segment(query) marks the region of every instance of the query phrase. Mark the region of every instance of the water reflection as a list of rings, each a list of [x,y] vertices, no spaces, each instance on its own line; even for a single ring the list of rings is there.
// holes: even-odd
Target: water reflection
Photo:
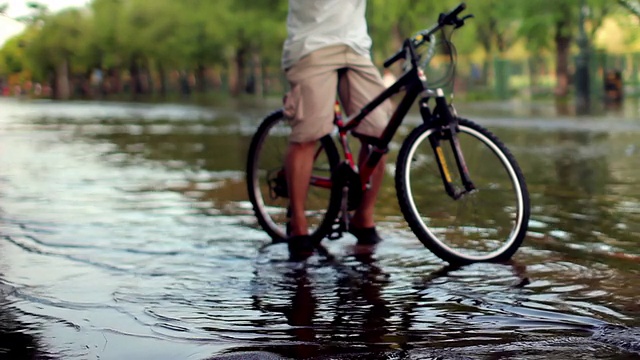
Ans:
[[[0,276],[0,359],[48,359],[53,357],[44,351],[39,339],[32,335],[38,332],[38,326],[34,324],[28,324],[18,320],[19,315],[19,311],[11,305],[13,303],[5,298],[16,290],[9,285],[3,283]]]
[[[339,259],[324,248],[316,262],[309,265],[268,261],[258,266],[255,272],[254,284],[270,284],[274,289],[253,296],[254,308],[260,311],[282,313],[288,327],[287,334],[290,340],[289,344],[259,347],[244,347],[233,351],[267,351],[291,358],[307,358],[349,352],[388,351],[396,343],[392,337],[393,327],[390,321],[391,314],[390,303],[382,296],[385,286],[389,285],[388,276],[377,264],[374,257],[373,247],[352,247],[351,253],[343,254],[344,258]],[[282,269],[282,278],[275,277],[271,272],[275,267]],[[273,305],[275,298],[286,300],[286,304]]]
[[[445,357],[487,351],[486,344],[493,346],[492,356],[514,356],[514,343],[538,354],[558,350],[559,345],[585,346],[598,347],[608,343],[628,341],[626,347],[632,350],[639,343],[629,342],[629,329],[610,327],[608,322],[592,317],[593,313],[576,311],[581,305],[574,301],[572,310],[562,309],[561,300],[545,294],[555,291],[565,293],[569,289],[544,290],[545,279],[531,279],[525,264],[514,261],[501,265],[487,265],[462,267],[444,266],[424,275],[412,272],[411,287],[400,287],[378,260],[375,250],[347,246],[348,251],[335,255],[326,251],[308,264],[288,263],[278,260],[259,261],[254,272],[254,286],[266,290],[253,294],[253,308],[268,314],[281,314],[287,326],[280,337],[273,323],[261,323],[261,328],[272,329],[270,336],[278,341],[228,349],[225,354],[239,354],[264,353],[289,358],[330,358],[339,354],[340,359],[360,358],[356,354],[372,359],[411,358],[417,354],[429,357]],[[545,339],[565,338],[557,344]],[[624,333],[623,337],[607,336],[616,332]],[[571,355],[570,347],[562,350]]]
[[[466,346],[485,342],[481,337],[476,339],[469,327],[483,327],[493,321],[479,319],[474,326],[465,321],[464,329],[454,327],[459,315],[470,313],[460,308],[481,306],[474,300],[465,305],[461,298],[473,298],[473,288],[465,288],[463,283],[458,294],[460,300],[452,301],[450,287],[456,285],[457,271],[464,271],[462,267],[448,266],[438,268],[426,275],[413,278],[409,288],[398,288],[376,259],[375,247],[348,247],[348,252],[335,256],[326,250],[312,265],[293,264],[283,267],[283,278],[278,280],[270,273],[275,265],[271,262],[261,265],[255,272],[255,283],[276,282],[278,287],[254,297],[254,306],[262,311],[281,312],[285,317],[290,327],[288,333],[294,345],[243,347],[234,351],[267,351],[287,357],[302,358],[325,356],[345,352],[387,353],[412,349],[418,344],[425,346],[435,346],[439,341],[449,342],[453,339],[457,339],[455,346]],[[530,282],[524,265],[514,262],[505,265],[513,274],[510,287],[514,289],[522,288]],[[288,299],[288,306],[271,307],[267,305],[275,297]],[[561,328],[564,322],[552,314],[547,319],[555,330]],[[441,331],[434,333],[430,329],[438,323],[448,323],[445,337]],[[499,286],[504,292],[504,280],[493,279]],[[485,295],[491,284],[482,284],[482,290]],[[509,341],[503,337],[500,342]]]

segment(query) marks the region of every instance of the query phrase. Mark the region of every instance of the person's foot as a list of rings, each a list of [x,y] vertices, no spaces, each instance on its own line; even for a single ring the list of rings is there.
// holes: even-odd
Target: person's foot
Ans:
[[[374,245],[382,241],[382,239],[377,232],[375,227],[359,228],[350,226],[348,231],[357,238],[357,245]]]
[[[313,254],[315,250],[316,246],[315,241],[308,235],[301,235],[297,236],[293,236],[289,237],[288,242],[288,248],[290,256],[290,261],[301,261],[305,260]]]

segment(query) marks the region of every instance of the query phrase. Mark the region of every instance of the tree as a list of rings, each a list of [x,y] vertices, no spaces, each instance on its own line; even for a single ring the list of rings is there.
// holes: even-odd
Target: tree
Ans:
[[[448,11],[460,2],[453,0],[440,1],[436,0],[399,0],[395,1],[379,0],[368,0],[368,22],[374,45],[373,48],[374,56],[379,62],[386,58],[398,50],[405,38],[435,23],[440,12]]]
[[[77,65],[80,69],[84,66],[81,55],[87,43],[85,36],[88,26],[88,22],[82,11],[75,9],[70,9],[55,14],[42,17],[37,25],[31,25],[38,28],[37,34],[27,43],[27,53],[36,72],[43,76],[50,76],[55,98],[66,99],[71,96],[71,88],[69,77],[72,66]]]
[[[519,0],[482,0],[470,3],[470,11],[478,15],[469,23],[475,31],[471,31],[469,38],[475,39],[475,44],[479,44],[486,54],[483,66],[481,82],[486,85],[488,81],[488,77],[491,67],[491,61],[496,54],[499,57],[504,57],[518,39],[518,17],[514,12],[514,8],[518,8]]]
[[[520,35],[528,40],[527,44],[531,52],[535,53],[545,49],[553,49],[556,54],[556,76],[557,82],[555,94],[563,98],[569,94],[570,78],[570,53],[571,47],[575,42],[578,29],[578,24],[581,8],[581,0],[537,0],[519,3],[521,23],[519,30]],[[612,2],[608,0],[588,0],[587,3],[590,9],[588,19],[590,27],[588,37],[592,40],[604,19],[612,8]]]
[[[216,67],[220,68],[226,66],[233,40],[232,29],[233,16],[230,12],[231,1],[221,0],[214,2],[190,0],[182,15],[183,28],[180,34],[180,38],[185,47],[187,64],[189,68],[195,70],[198,91],[202,92],[206,91],[206,68]]]
[[[119,49],[118,50],[123,66],[127,66],[131,77],[132,94],[136,95],[149,92],[151,88],[150,77],[150,70],[154,60],[159,61],[160,67],[172,61],[171,57],[180,57],[179,49],[172,49],[175,43],[172,29],[181,27],[176,16],[178,8],[172,1],[133,0],[122,5],[120,17],[117,19],[118,29],[116,36]],[[161,75],[164,78],[164,68]]]
[[[488,54],[496,50],[501,54],[507,52],[517,39],[517,22],[518,18],[514,13],[514,8],[517,8],[519,1],[515,0],[484,0],[471,3],[472,12],[479,15],[473,21],[476,31],[476,39]]]
[[[88,79],[95,68],[105,72],[103,89],[121,93],[125,79],[129,79],[134,94],[158,91],[162,94],[167,93],[170,74],[180,73],[185,87],[191,84],[185,80],[195,75],[197,91],[205,92],[208,85],[207,79],[227,77],[231,94],[238,95],[243,92],[263,94],[263,77],[270,72],[280,73],[281,48],[286,36],[287,0],[219,0],[213,1],[191,0],[92,0],[88,7],[51,14],[43,4],[30,2],[31,13],[21,19],[27,26],[21,41],[8,44],[0,53],[0,63],[4,72],[17,70],[31,72],[35,78],[53,81],[58,95],[63,95],[65,78]],[[488,73],[490,61],[494,56],[506,56],[520,40],[533,55],[551,51],[556,54],[557,94],[563,96],[569,93],[571,60],[576,45],[581,1],[588,4],[587,18],[584,23],[587,37],[593,38],[605,18],[610,16],[613,7],[621,4],[632,11],[639,9],[637,0],[543,0],[529,1],[507,0],[473,0],[465,13],[477,15],[455,39],[458,55],[485,58],[485,77]],[[379,64],[398,49],[405,38],[433,24],[439,13],[447,11],[459,4],[459,0],[368,0],[367,15],[370,33],[373,39],[373,59]],[[631,29],[630,38],[636,35]],[[7,10],[3,4],[0,11]]]
[[[265,62],[279,67],[282,45],[286,36],[285,22],[287,11],[287,2],[279,0],[265,0],[258,2],[251,0],[234,0],[229,7],[230,12],[235,15],[231,27],[230,33],[232,58],[231,68],[237,77],[232,81],[234,94],[238,94],[244,89],[240,87],[244,86],[246,92],[252,92],[262,96],[263,90],[261,86],[263,74],[262,67]]]
[[[8,40],[3,47],[0,53],[0,64],[3,64],[0,68],[0,73],[13,74],[20,73],[27,68],[27,61],[24,52],[24,41],[25,35],[21,34]]]

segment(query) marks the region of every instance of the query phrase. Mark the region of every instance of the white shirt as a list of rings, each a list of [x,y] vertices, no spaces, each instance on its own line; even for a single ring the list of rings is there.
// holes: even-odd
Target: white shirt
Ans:
[[[288,35],[283,48],[282,65],[285,70],[293,65],[301,58],[311,52],[327,46],[345,44],[364,56],[370,57],[371,39],[369,35],[365,16],[366,8],[366,0],[289,0],[289,8],[287,20]]]

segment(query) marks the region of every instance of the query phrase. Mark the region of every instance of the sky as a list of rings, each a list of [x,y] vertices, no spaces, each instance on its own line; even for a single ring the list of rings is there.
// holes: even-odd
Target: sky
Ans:
[[[20,33],[24,29],[24,25],[14,20],[4,16],[0,15],[0,49],[4,44],[5,42],[12,37]]]
[[[0,47],[10,38],[18,34],[23,31],[24,25],[14,20],[16,18],[29,14],[29,9],[26,5],[28,0],[0,0],[0,5],[4,4],[8,4],[9,6],[6,13],[6,16],[0,15]],[[52,11],[58,11],[68,7],[81,7],[86,5],[90,0],[39,0],[38,2],[47,6]]]
[[[36,2],[46,5],[50,10],[55,12],[68,7],[81,7],[86,5],[90,0],[36,0]],[[7,13],[8,16],[13,17],[19,17],[28,14],[29,10],[26,4],[29,0],[0,0],[0,4],[8,4],[9,6]]]

